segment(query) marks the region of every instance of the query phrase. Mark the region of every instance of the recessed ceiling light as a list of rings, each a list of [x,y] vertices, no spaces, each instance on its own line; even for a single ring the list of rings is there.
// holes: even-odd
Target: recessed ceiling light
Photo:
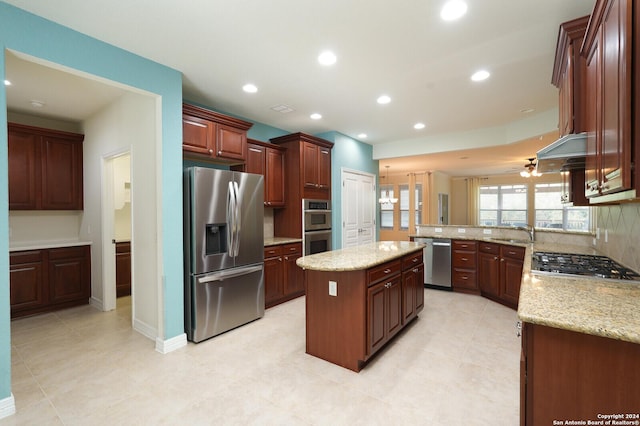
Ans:
[[[445,3],[442,7],[440,15],[443,20],[448,21],[452,21],[458,19],[464,15],[467,11],[467,5],[464,1],[460,0],[450,0]]]
[[[10,86],[11,84],[12,83],[8,80],[4,80],[4,85],[6,86]]]
[[[482,81],[487,79],[490,75],[490,73],[488,71],[484,70],[480,70],[476,72],[471,76],[471,80],[476,81]]]
[[[255,93],[259,90],[258,89],[254,84],[252,84],[248,83],[250,84],[245,84],[242,89],[246,92],[249,93]]]
[[[361,134],[358,134],[358,138],[362,139],[366,139],[367,138],[367,134],[363,133],[359,133]]]
[[[382,104],[386,104],[390,103],[391,99],[390,97],[386,95],[382,95],[377,99],[377,103]]]
[[[322,115],[318,113],[312,113],[310,116],[311,119],[318,120],[322,118]]]
[[[318,62],[323,65],[328,66],[332,65],[336,63],[337,59],[336,55],[333,52],[329,51],[323,51],[318,57]]]
[[[423,129],[427,126],[423,123],[420,122],[413,125],[414,129],[418,130]]]

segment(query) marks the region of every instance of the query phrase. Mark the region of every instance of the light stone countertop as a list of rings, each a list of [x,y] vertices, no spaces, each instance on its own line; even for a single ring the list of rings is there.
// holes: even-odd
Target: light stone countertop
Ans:
[[[44,249],[45,249],[80,246],[92,245],[92,241],[72,240],[58,240],[54,241],[40,241],[18,242],[10,243],[9,248],[10,252]]]
[[[286,237],[273,237],[269,238],[264,238],[264,247],[294,243],[298,243],[302,242],[302,238]]]
[[[319,253],[299,258],[295,263],[303,269],[322,271],[350,271],[365,270],[422,249],[426,245],[407,241],[381,241],[378,242],[336,250]]]

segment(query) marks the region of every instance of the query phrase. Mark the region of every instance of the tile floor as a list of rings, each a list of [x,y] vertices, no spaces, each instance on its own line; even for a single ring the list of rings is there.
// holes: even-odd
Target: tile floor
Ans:
[[[358,374],[305,354],[304,299],[300,298],[268,310],[264,318],[200,344],[194,344],[165,355],[155,352],[154,343],[131,329],[130,304],[128,298],[120,299],[117,311],[100,312],[88,306],[12,321],[12,389],[16,402],[17,413],[0,421],[1,425],[282,425],[518,425],[520,341],[515,334],[516,312],[481,297],[435,290],[425,290],[426,306],[420,317],[402,332]]]

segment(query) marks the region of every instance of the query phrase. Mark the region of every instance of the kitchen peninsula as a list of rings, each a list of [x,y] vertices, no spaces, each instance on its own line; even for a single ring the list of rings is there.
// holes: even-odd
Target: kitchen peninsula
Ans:
[[[422,244],[405,241],[383,241],[301,257],[297,261],[297,265],[304,269],[306,296],[306,353],[355,371],[359,371],[373,355],[410,322],[415,319],[424,306]]]

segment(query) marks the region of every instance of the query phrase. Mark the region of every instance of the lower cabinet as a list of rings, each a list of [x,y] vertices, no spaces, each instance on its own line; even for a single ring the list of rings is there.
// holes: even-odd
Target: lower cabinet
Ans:
[[[525,251],[524,247],[515,246],[484,242],[479,242],[478,265],[478,278],[480,291],[482,295],[506,306],[517,308],[523,269]]]
[[[565,420],[575,420],[577,424],[610,424],[601,415],[617,414],[621,416],[612,418],[620,422],[612,424],[636,424],[640,420],[638,410],[640,398],[638,387],[640,380],[640,344],[633,343],[530,323],[524,323],[522,338],[520,414],[521,426],[565,424]]]
[[[301,243],[293,243],[289,244],[272,246],[264,248],[264,269],[265,291],[265,306],[269,308],[278,304],[300,296],[304,294],[304,279],[303,270],[296,265],[296,261],[302,254],[302,247]]]
[[[398,275],[388,280],[383,281],[369,287],[367,293],[367,300],[369,324],[368,353],[372,354],[379,349],[392,337],[401,329],[402,321],[402,281],[401,276]]]
[[[477,280],[477,242],[468,240],[452,240],[452,287],[454,291],[478,294],[479,290]]]
[[[10,253],[10,294],[11,314],[13,318],[89,303],[91,278],[90,271],[90,246],[77,246],[71,247],[13,252]]]
[[[117,297],[123,297],[131,294],[131,247],[130,242],[118,242],[116,245],[116,293]]]
[[[424,306],[424,294],[422,249],[367,269],[328,271],[308,269],[304,271],[306,283],[306,353],[355,371],[360,371],[367,362],[372,357],[417,316]]]

